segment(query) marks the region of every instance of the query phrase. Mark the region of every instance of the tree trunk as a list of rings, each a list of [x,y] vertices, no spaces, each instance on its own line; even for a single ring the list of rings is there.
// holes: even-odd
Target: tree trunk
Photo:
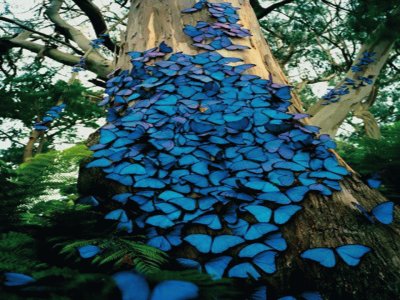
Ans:
[[[360,108],[359,105],[370,96],[373,91],[374,85],[378,76],[385,65],[396,41],[400,35],[398,31],[393,31],[399,17],[400,13],[397,9],[392,16],[388,17],[388,20],[377,29],[369,39],[369,41],[361,47],[354,61],[355,63],[361,58],[365,52],[375,52],[375,62],[368,65],[360,72],[354,73],[350,68],[344,77],[357,81],[359,76],[367,77],[372,76],[372,83],[357,89],[350,89],[350,93],[342,96],[338,102],[324,105],[325,100],[320,100],[307,111],[311,116],[311,123],[321,128],[320,132],[330,134],[333,138],[343,122],[350,113]],[[368,126],[374,121],[370,120],[372,116],[367,109],[363,115],[368,115],[369,124],[365,124]],[[346,82],[343,80],[336,85],[335,89],[340,87]],[[375,136],[376,138],[376,128],[375,131]]]
[[[308,290],[318,290],[328,299],[395,299],[400,293],[400,258],[398,254],[400,247],[398,219],[390,226],[370,225],[363,220],[360,214],[351,203],[357,202],[369,209],[379,202],[384,202],[383,196],[363,184],[355,173],[342,181],[342,191],[335,193],[332,198],[311,194],[305,201],[303,212],[292,222],[282,227],[290,248],[278,258],[278,273],[265,278],[269,291],[273,297],[299,293]],[[133,0],[131,7],[125,38],[116,65],[125,69],[130,68],[129,58],[126,54],[130,50],[141,51],[158,46],[163,40],[177,52],[181,51],[188,54],[199,53],[190,46],[191,42],[182,32],[183,24],[194,24],[198,20],[206,20],[205,14],[182,15],[180,11],[193,5],[195,0]],[[252,8],[248,0],[231,0],[232,5],[241,8],[238,12],[244,27],[249,29],[252,34],[250,38],[240,39],[240,44],[248,45],[251,49],[243,51],[220,51],[225,56],[242,58],[245,63],[252,63],[257,65],[249,71],[266,79],[271,74],[274,82],[287,83],[286,77],[274,58],[263,36]],[[373,253],[366,256],[359,267],[352,269],[341,265],[333,269],[326,269],[299,259],[300,252],[312,247],[338,246],[346,243],[358,243],[366,245],[374,249]],[[85,169],[86,160],[82,165],[79,178],[79,191],[85,195],[97,195],[103,199],[128,190],[127,188],[105,179],[97,169]],[[292,111],[301,111],[301,104],[297,95],[293,95],[293,104]],[[94,134],[88,142],[90,146],[98,141],[98,134]]]

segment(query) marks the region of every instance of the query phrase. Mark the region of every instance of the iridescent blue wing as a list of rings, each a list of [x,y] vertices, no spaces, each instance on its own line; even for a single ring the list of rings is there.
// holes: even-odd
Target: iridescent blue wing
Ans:
[[[244,236],[245,239],[248,240],[254,240],[260,238],[269,233],[274,231],[278,230],[278,227],[272,224],[266,223],[260,223],[252,225],[251,225],[248,230]]]
[[[6,286],[19,286],[26,285],[32,283],[36,281],[33,277],[20,273],[9,272],[5,272],[4,275],[4,280],[3,284]]]
[[[120,193],[122,194],[117,194],[112,197],[112,200],[119,202],[119,203],[126,204],[129,198],[129,197],[134,196],[130,193]]]
[[[350,266],[357,266],[360,262],[362,257],[366,254],[372,250],[368,247],[363,245],[356,244],[352,244],[350,245],[346,245],[340,246],[335,249],[338,254],[344,261],[344,262]]]
[[[374,217],[380,222],[383,224],[390,224],[393,222],[394,204],[392,201],[388,201],[383,203],[379,204],[373,208],[371,212]]]
[[[277,224],[284,224],[290,220],[292,216],[302,209],[302,207],[298,205],[284,205],[286,206],[281,206],[274,210],[274,222]]]
[[[108,213],[104,218],[106,219],[113,220],[117,220],[123,222],[128,222],[128,217],[123,209],[117,209]]]
[[[333,249],[327,248],[311,248],[301,253],[300,257],[304,259],[307,259],[315,261],[319,263],[323,266],[329,268],[333,268],[336,264],[336,260],[335,255]]]
[[[212,242],[212,238],[210,236],[203,234],[192,234],[185,237],[184,240],[196,248],[199,252],[204,253],[209,253],[211,249]]]
[[[207,215],[203,215],[193,220],[193,223],[204,224],[202,225],[207,225],[210,229],[217,230],[221,229],[222,227],[219,217],[215,214],[205,214]]]
[[[286,250],[287,246],[286,240],[283,237],[281,233],[277,233],[269,235],[268,235],[266,240],[264,240],[264,243],[268,246],[269,246],[278,251],[282,251]]]
[[[286,195],[294,202],[299,202],[303,201],[305,196],[310,189],[308,187],[304,186],[296,186],[287,190],[286,191]]]
[[[368,186],[374,189],[378,189],[382,183],[382,180],[375,178],[370,178],[366,180],[368,181],[367,182]]]
[[[251,181],[246,183],[245,186],[251,189],[257,190],[265,192],[279,192],[279,190],[277,187],[270,183],[266,181],[262,181],[260,180],[258,181]]]
[[[255,243],[246,246],[240,250],[239,255],[239,257],[249,257],[251,258],[262,252],[270,250],[272,250],[272,248],[267,246],[267,245],[260,243]]]
[[[88,197],[79,198],[77,201],[77,203],[85,205],[98,206],[100,204],[98,200],[93,196],[86,196]]]
[[[162,181],[158,179],[150,178],[146,178],[138,181],[134,184],[134,187],[139,188],[150,188],[161,189],[165,187],[165,183]]]
[[[251,295],[251,300],[267,300],[267,288],[266,286],[263,286],[256,288],[254,292]]]
[[[99,167],[107,167],[111,165],[112,163],[113,162],[105,158],[99,158],[101,159],[94,160],[87,164],[86,167],[86,168]]]
[[[166,280],[156,285],[151,295],[150,300],[184,300],[197,299],[199,295],[199,287],[193,283],[184,281],[172,280]],[[136,299],[137,298],[131,298]]]
[[[123,299],[147,300],[150,295],[150,289],[144,277],[141,276],[132,272],[124,271],[126,272],[120,272],[113,275],[112,277],[115,283],[119,289],[121,293]]]
[[[272,214],[272,210],[267,207],[258,205],[248,205],[244,207],[244,211],[245,210],[252,214],[257,221],[260,222],[266,222],[266,223],[270,221]]]
[[[86,259],[89,258],[93,257],[99,253],[101,252],[101,250],[98,246],[92,245],[87,245],[78,248],[78,251],[81,257]]]
[[[168,239],[163,236],[156,236],[151,238],[146,242],[148,243],[146,244],[164,251],[168,251],[172,249],[172,246]]]
[[[266,251],[256,255],[253,259],[253,263],[263,270],[264,272],[268,274],[272,274],[276,272],[275,257],[276,259],[277,253],[278,252],[272,251]]]
[[[190,259],[184,258],[177,258],[178,263],[184,267],[190,269],[197,269],[200,273],[202,269],[200,262]]]
[[[123,168],[119,173],[119,174],[124,175],[142,175],[146,174],[146,170],[142,165],[138,164],[130,164],[130,165]]]
[[[237,236],[231,235],[219,235],[214,238],[211,249],[212,253],[221,253],[246,241],[242,238]]]
[[[207,273],[212,276],[213,279],[221,279],[228,265],[232,259],[232,257],[228,256],[222,256],[211,260],[207,262],[204,266]]]
[[[239,278],[247,278],[251,277],[257,280],[258,279],[260,278],[260,274],[258,272],[253,266],[253,265],[247,262],[236,265],[230,269],[228,273],[228,277]]]
[[[151,225],[162,228],[169,228],[173,226],[174,226],[174,222],[171,221],[167,216],[163,215],[153,215],[155,216],[150,216],[150,217],[146,219],[145,223]]]

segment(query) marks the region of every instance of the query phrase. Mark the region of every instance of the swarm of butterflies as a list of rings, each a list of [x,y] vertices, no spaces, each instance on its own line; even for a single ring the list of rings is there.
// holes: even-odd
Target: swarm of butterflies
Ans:
[[[35,123],[33,127],[37,131],[48,131],[49,129],[49,124],[55,120],[55,119],[60,118],[60,114],[62,113],[66,106],[66,105],[67,104],[64,103],[57,105],[50,108],[45,114],[42,118],[41,121]]]
[[[358,75],[355,80],[347,77],[346,77],[343,84],[337,88],[331,89],[322,97],[325,101],[322,105],[329,105],[327,104],[338,102],[342,96],[350,93],[350,88],[356,90],[367,85],[373,84],[373,80],[374,76],[371,75],[366,77]],[[365,51],[356,64],[351,67],[351,71],[356,74],[361,72],[371,63],[375,62],[376,58],[375,59],[376,54],[375,52],[371,52]]]
[[[145,233],[151,246],[173,254],[176,248],[190,247],[196,256],[175,258],[182,267],[206,272],[216,279],[224,277],[257,279],[276,272],[275,260],[288,246],[278,228],[290,221],[302,208],[301,203],[310,191],[329,196],[332,192],[341,190],[339,181],[349,173],[337,160],[330,150],[335,148],[335,143],[326,135],[318,135],[318,127],[303,124],[299,121],[309,115],[288,113],[291,96],[289,87],[244,72],[254,66],[234,57],[225,57],[213,50],[245,50],[239,45],[233,45],[228,37],[244,37],[250,34],[238,24],[237,8],[228,3],[213,4],[202,0],[183,13],[194,13],[206,7],[217,23],[205,25],[199,22],[196,27],[185,26],[185,33],[196,42],[194,46],[209,50],[196,55],[177,53],[163,41],[158,47],[142,52],[129,52],[133,69],[112,74],[107,83],[106,96],[100,105],[108,105],[107,123],[100,131],[99,143],[91,147],[94,159],[85,167],[101,168],[107,178],[127,187],[128,192],[114,195],[112,199],[114,209],[105,214],[105,219],[114,221],[118,229],[130,233]],[[303,259],[315,261],[326,267],[335,267],[338,257],[350,266],[356,266],[371,249],[363,245],[356,244],[327,248],[313,248],[300,253]],[[144,286],[143,299],[157,299],[158,291],[176,287],[174,282],[162,283],[151,291],[138,274],[124,273],[114,277],[124,296],[134,286]],[[369,212],[356,206],[368,219],[388,225],[393,218],[393,206],[381,204]],[[90,259],[103,251],[97,245],[88,245],[77,249],[82,258]],[[187,295],[168,299],[191,299],[196,297],[196,287],[187,285]],[[323,299],[317,292],[306,292],[297,297],[305,299]],[[266,287],[262,287],[253,295],[253,299],[267,299]],[[101,205],[94,196],[88,196],[81,201],[94,206]],[[282,300],[296,299],[291,295]]]

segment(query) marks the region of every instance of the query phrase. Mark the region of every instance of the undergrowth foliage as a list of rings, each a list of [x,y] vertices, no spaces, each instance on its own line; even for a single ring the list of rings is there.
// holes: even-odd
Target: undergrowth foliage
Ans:
[[[11,272],[30,275],[34,279],[34,283],[23,287],[8,287],[0,284],[0,297],[10,299],[92,299],[95,290],[97,299],[118,299],[119,295],[111,276],[115,272],[123,270],[135,270],[146,275],[152,284],[169,279],[192,281],[201,287],[204,299],[211,299],[218,294],[223,300],[226,295],[238,295],[228,280],[214,281],[207,275],[192,271],[179,272],[162,270],[170,265],[169,258],[164,252],[145,244],[143,236],[124,235],[117,232],[107,223],[100,222],[102,214],[87,205],[79,204],[81,198],[77,195],[76,186],[77,171],[81,160],[92,154],[83,144],[61,151],[52,151],[37,156],[14,171],[5,166],[1,170],[6,176],[2,177],[4,186],[12,187],[12,191],[7,189],[4,200],[7,201],[7,206],[2,202],[4,209],[2,222],[3,232],[0,237],[0,272]],[[89,261],[80,257],[78,248],[92,244],[97,245],[103,251],[94,259]],[[0,276],[0,280],[6,280],[6,276]]]

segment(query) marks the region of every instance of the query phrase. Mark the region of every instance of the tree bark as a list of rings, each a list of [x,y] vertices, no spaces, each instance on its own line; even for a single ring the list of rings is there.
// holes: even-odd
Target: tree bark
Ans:
[[[364,52],[376,52],[375,61],[364,68],[362,72],[355,73],[350,70],[346,73],[345,78],[349,78],[357,81],[358,76],[363,76],[365,77],[372,76],[373,83],[369,85],[355,89],[350,89],[350,93],[342,96],[338,102],[327,105],[322,105],[326,100],[320,100],[307,111],[311,116],[311,123],[321,128],[321,133],[326,133],[334,137],[343,122],[349,114],[357,109],[359,104],[369,97],[373,90],[374,85],[378,76],[384,67],[389,57],[391,51],[396,41],[400,35],[399,31],[393,31],[394,26],[397,22],[396,20],[400,15],[398,8],[391,17],[375,31],[369,41],[361,47],[354,61],[358,61],[363,56]],[[337,84],[335,88],[339,87],[344,84],[344,79]],[[373,116],[369,113],[369,119]]]
[[[400,293],[400,258],[398,254],[400,249],[398,217],[393,225],[388,226],[367,224],[351,203],[357,202],[369,209],[379,202],[384,202],[383,196],[363,184],[355,173],[342,182],[342,191],[329,198],[312,194],[305,200],[304,211],[291,223],[281,228],[290,248],[278,258],[278,273],[265,278],[272,298],[289,294],[294,294],[308,290],[318,290],[328,299],[395,299]],[[177,52],[182,51],[190,55],[199,52],[190,46],[190,40],[182,33],[183,24],[193,24],[198,20],[205,20],[205,17],[198,14],[192,15],[182,15],[180,11],[193,5],[195,0],[133,0],[124,42],[121,46],[121,52],[116,62],[117,66],[125,69],[130,68],[129,58],[126,53],[131,50],[140,51],[157,46],[164,40]],[[238,12],[242,23],[254,35],[249,38],[239,40],[240,44],[248,45],[251,49],[243,51],[220,51],[223,55],[240,57],[247,63],[257,64],[250,72],[265,78],[271,74],[274,82],[288,83],[282,70],[274,58],[261,32],[256,16],[248,0],[231,0],[232,5],[241,8]],[[352,269],[340,265],[333,269],[326,269],[299,259],[299,253],[311,247],[339,246],[347,243],[362,243],[374,249],[373,253],[367,255],[359,267]],[[96,195],[103,199],[108,199],[114,194],[127,191],[127,188],[104,179],[104,175],[95,169],[85,169],[86,160],[82,165],[78,183],[80,193],[86,195]],[[301,111],[301,104],[298,96],[294,94],[292,111]],[[90,137],[88,144],[93,145],[98,141],[98,133]]]

